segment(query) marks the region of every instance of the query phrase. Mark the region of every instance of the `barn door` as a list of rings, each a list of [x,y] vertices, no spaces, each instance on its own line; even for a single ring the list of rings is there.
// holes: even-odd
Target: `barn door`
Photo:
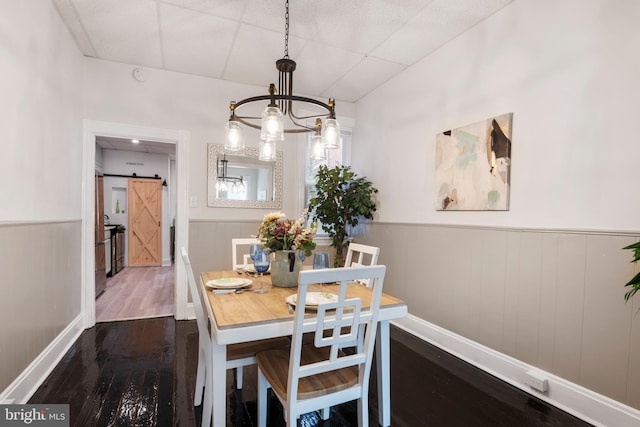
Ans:
[[[132,267],[141,266],[161,266],[161,242],[162,187],[159,179],[130,178],[128,183],[129,237],[128,265]]]

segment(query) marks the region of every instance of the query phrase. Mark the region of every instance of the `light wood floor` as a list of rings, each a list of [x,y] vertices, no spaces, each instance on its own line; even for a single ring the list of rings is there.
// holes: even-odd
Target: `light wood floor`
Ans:
[[[127,267],[114,276],[107,278],[106,290],[96,299],[96,322],[102,322],[174,315],[174,266],[168,267]]]

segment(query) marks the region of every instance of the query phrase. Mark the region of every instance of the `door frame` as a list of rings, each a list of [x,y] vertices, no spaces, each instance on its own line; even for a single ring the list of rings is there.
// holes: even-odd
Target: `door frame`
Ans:
[[[189,131],[183,130],[166,129],[83,119],[83,166],[82,251],[81,255],[82,265],[81,273],[82,277],[81,310],[84,329],[90,328],[95,325],[95,231],[94,227],[95,207],[95,187],[93,183],[95,171],[96,149],[96,136],[104,136],[122,138],[131,138],[176,144],[176,172],[177,176],[176,189],[176,218],[175,222],[176,238],[176,248],[188,247],[188,205],[187,201],[188,185],[188,158],[190,135]],[[181,262],[176,262],[174,280],[175,319],[182,320],[187,319],[187,300],[186,273]]]

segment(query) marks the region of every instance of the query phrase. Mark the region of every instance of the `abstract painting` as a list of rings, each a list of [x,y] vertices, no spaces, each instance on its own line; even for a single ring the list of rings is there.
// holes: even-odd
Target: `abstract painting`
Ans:
[[[508,113],[482,121],[440,133],[436,138],[435,176],[436,188],[436,210],[509,210],[511,155],[512,113]]]

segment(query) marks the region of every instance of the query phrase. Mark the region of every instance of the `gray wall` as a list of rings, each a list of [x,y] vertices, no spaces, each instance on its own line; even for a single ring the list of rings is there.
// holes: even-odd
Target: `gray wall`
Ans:
[[[9,386],[36,357],[80,314],[81,244],[81,221],[14,224],[0,225],[0,270],[2,274],[2,296],[0,300],[0,322],[3,326],[0,333],[0,391]]]
[[[620,249],[640,238],[640,234],[537,230],[387,223],[370,223],[359,242],[382,247],[378,263],[388,265],[384,291],[407,301],[409,313],[491,348],[631,406],[640,408],[640,317],[640,299],[624,304],[624,285],[638,267],[630,263],[632,252]]]
[[[231,239],[236,238],[249,238],[257,234],[261,221],[205,220],[192,220],[189,224],[189,257],[196,275],[202,271],[209,271],[230,269],[232,265]],[[316,251],[328,252],[332,261],[335,253],[334,249],[328,246],[330,242],[321,241],[316,248]],[[306,266],[312,265],[312,257],[307,257],[302,264]]]

